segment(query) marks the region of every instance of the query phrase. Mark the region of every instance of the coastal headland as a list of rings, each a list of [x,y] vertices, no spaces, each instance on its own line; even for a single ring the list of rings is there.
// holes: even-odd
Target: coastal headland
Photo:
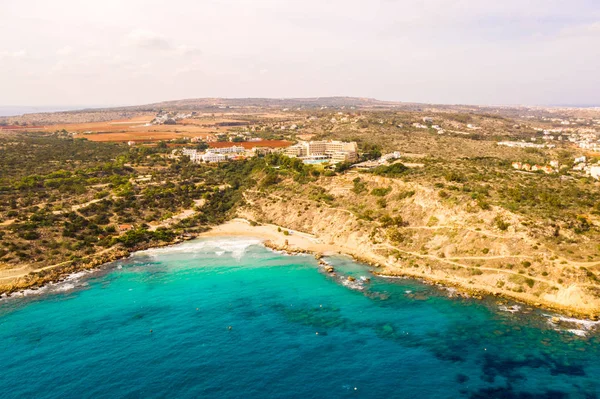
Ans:
[[[372,266],[373,274],[408,277],[455,287],[475,298],[490,294],[589,318],[600,316],[600,157],[592,151],[591,126],[598,117],[598,111],[577,109],[544,109],[418,105],[345,98],[277,100],[243,99],[198,99],[118,109],[92,110],[6,118],[0,121],[0,199],[0,294],[38,288],[82,270],[97,268],[141,250],[211,235],[261,237],[266,246],[291,252],[309,252],[319,256],[342,252]]]
[[[487,295],[519,301],[534,307],[543,307],[569,315],[598,320],[598,316],[594,311],[583,310],[575,305],[564,305],[541,301],[539,297],[518,293],[511,295],[499,290],[493,291],[483,285],[477,285],[469,281],[456,278],[445,278],[436,273],[423,274],[419,271],[414,271],[409,268],[399,268],[387,258],[371,250],[366,246],[357,245],[351,246],[346,243],[323,242],[323,239],[315,235],[290,229],[273,224],[258,224],[242,218],[236,218],[198,235],[198,237],[234,237],[239,236],[260,238],[268,248],[289,253],[308,253],[313,254],[318,258],[325,256],[339,254],[351,256],[358,261],[371,265],[373,273],[381,276],[414,278],[428,283],[439,284],[457,289],[462,295],[480,299]]]

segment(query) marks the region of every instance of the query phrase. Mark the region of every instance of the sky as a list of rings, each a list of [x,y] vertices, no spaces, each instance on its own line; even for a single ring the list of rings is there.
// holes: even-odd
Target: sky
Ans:
[[[0,106],[104,106],[144,104],[175,99],[210,97],[286,97],[358,96],[397,101],[456,104],[600,105],[600,0],[277,0],[110,0],[94,1],[68,0],[0,0]]]

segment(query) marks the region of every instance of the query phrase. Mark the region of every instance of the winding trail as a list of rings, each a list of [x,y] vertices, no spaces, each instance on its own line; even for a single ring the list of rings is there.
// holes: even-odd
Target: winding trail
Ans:
[[[460,260],[461,259],[474,259],[474,257],[452,258],[442,258],[434,255],[424,254],[412,251],[408,251],[400,249],[389,244],[380,244],[376,247],[383,247],[395,250],[402,253],[408,254],[415,257],[431,259],[436,261],[453,265],[466,269],[470,269],[492,271],[503,274],[509,274],[523,277],[547,284],[551,286],[556,285],[560,287],[564,287],[562,285],[549,280],[522,274],[511,270],[481,266],[479,267],[472,266],[453,261],[452,259]],[[496,259],[499,257],[475,257],[475,259]],[[503,256],[499,258],[508,258],[515,257],[517,256]],[[393,266],[395,265],[388,264],[388,266]]]

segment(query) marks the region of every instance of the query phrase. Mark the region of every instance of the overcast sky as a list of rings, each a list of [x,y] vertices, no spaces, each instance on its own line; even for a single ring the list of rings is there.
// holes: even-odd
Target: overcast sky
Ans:
[[[68,0],[0,0],[0,105],[128,105],[195,97],[305,97],[345,95],[411,102],[493,104],[600,104],[600,0],[591,0],[253,0],[110,0],[94,1]]]

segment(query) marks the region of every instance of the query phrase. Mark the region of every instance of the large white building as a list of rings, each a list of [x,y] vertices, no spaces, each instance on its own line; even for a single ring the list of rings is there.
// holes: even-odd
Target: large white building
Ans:
[[[202,162],[215,163],[223,162],[227,161],[227,157],[225,156],[226,155],[208,152],[201,156]]]
[[[223,162],[228,160],[228,157],[225,155],[213,152],[208,152],[204,153],[199,151],[195,149],[189,149],[185,148],[181,150],[181,154],[189,157],[191,162],[198,163],[206,162],[210,163],[217,162]],[[178,150],[173,150],[172,155],[175,158]]]
[[[207,149],[207,152],[210,153],[224,154],[229,153],[244,153],[246,149],[242,146],[230,146],[232,147],[212,148]]]
[[[356,142],[326,141],[312,141],[308,142],[302,141],[299,143],[289,147],[284,151],[286,155],[293,157],[312,159],[325,157],[326,159],[330,159],[332,163],[345,162],[355,162],[358,158],[358,150]]]

